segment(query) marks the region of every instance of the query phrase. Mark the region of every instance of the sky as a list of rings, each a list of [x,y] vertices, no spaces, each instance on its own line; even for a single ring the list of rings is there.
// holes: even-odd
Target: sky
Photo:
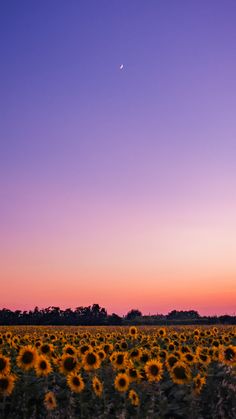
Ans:
[[[133,307],[145,313],[167,313],[173,309],[196,309],[201,314],[233,314],[236,310],[236,58],[236,0],[147,0],[50,0],[32,1],[5,0],[0,2],[0,275],[1,282],[0,308],[20,309],[53,306],[64,308],[98,303],[112,313],[124,314]]]

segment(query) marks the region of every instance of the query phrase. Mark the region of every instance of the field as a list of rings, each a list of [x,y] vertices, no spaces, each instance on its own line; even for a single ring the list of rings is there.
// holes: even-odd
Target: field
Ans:
[[[184,419],[205,418],[236,418],[236,327],[167,327],[122,327],[37,327],[31,326],[7,327],[1,326],[0,331],[0,417],[13,419],[22,418],[176,418]]]

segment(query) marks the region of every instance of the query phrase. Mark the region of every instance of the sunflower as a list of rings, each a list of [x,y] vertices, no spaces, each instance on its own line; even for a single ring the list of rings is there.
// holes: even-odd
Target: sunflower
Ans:
[[[34,365],[37,359],[38,354],[36,349],[30,345],[28,345],[21,348],[18,356],[17,357],[17,366],[22,369],[26,371],[32,368],[33,368]]]
[[[158,331],[159,336],[162,337],[166,336],[166,329],[164,328],[160,328]]]
[[[76,393],[78,393],[82,392],[85,386],[83,379],[81,375],[82,374],[80,374],[76,372],[71,372],[67,377],[67,384],[71,390],[72,391]]]
[[[78,349],[78,352],[80,356],[83,356],[87,351],[91,350],[91,346],[87,344],[85,344],[81,345]]]
[[[100,349],[97,353],[101,361],[102,361],[106,358],[106,354],[104,350]]]
[[[5,375],[9,374],[10,370],[10,358],[3,356],[5,355],[0,354],[0,374],[7,374]]]
[[[139,372],[135,367],[131,366],[130,367],[126,369],[126,372],[129,378],[130,382],[138,381],[141,377],[141,376]]]
[[[138,394],[135,392],[137,391],[131,390],[130,389],[129,394],[128,396],[130,401],[133,406],[138,406],[140,404],[140,400]]]
[[[63,353],[69,354],[70,355],[75,356],[77,351],[76,351],[75,347],[69,344],[66,344],[64,348],[63,349]]]
[[[113,348],[113,345],[111,343],[107,343],[103,345],[103,349],[106,354],[109,354],[107,353],[112,352]]]
[[[229,336],[225,335],[224,337],[223,335],[223,339],[225,343],[229,343],[230,339]]]
[[[76,370],[79,366],[75,357],[64,353],[59,361],[59,369],[62,374],[68,374]]]
[[[226,364],[231,365],[236,362],[236,346],[230,345],[228,346],[221,346],[220,349],[219,357],[220,361]]]
[[[191,373],[189,367],[184,363],[180,361],[176,362],[170,371],[170,374],[173,382],[177,384],[185,384],[189,382],[191,377]]]
[[[9,396],[12,392],[14,388],[16,378],[13,374],[5,375],[0,374],[0,396]]]
[[[167,357],[166,361],[166,365],[168,369],[172,368],[179,360],[179,359],[175,354],[171,354]]]
[[[120,392],[126,392],[128,389],[130,381],[128,375],[125,373],[119,373],[116,377],[114,381],[114,385],[115,389],[119,391]]]
[[[213,361],[218,361],[219,359],[220,352],[219,349],[215,348],[212,349],[212,354],[211,356]]]
[[[182,354],[188,353],[192,351],[190,350],[189,346],[185,345],[184,345],[179,348],[181,349],[179,349]]]
[[[140,349],[136,348],[135,348],[131,349],[131,350],[129,354],[130,360],[131,358],[134,362],[136,359],[136,361],[140,359],[141,353]]]
[[[194,394],[199,395],[201,391],[203,386],[206,384],[206,380],[205,377],[204,377],[199,374],[193,379],[193,388]]]
[[[201,352],[199,352],[198,357],[199,360],[206,365],[208,365],[211,361],[211,359],[208,354]]]
[[[175,350],[175,346],[174,342],[170,342],[168,346],[168,351],[170,351],[171,352]]]
[[[220,344],[218,340],[213,340],[212,342],[212,346],[217,347],[217,349],[220,345]]]
[[[123,350],[127,350],[128,348],[128,342],[127,344],[126,340],[122,340],[122,342],[120,344],[121,349]]]
[[[46,393],[44,399],[44,404],[47,410],[54,410],[57,406],[57,404],[55,396],[53,392],[50,391]]]
[[[150,358],[150,355],[148,351],[146,350],[142,350],[140,358],[140,362],[142,363],[146,363]]]
[[[194,363],[196,359],[195,355],[190,352],[186,352],[188,353],[183,354],[182,358],[183,362],[185,362],[189,364],[193,364]]]
[[[52,371],[51,365],[48,359],[45,355],[39,355],[36,361],[34,366],[36,373],[37,376],[45,376],[49,375]]]
[[[45,355],[49,355],[53,352],[54,348],[52,344],[48,343],[42,343],[39,349],[41,353]]]
[[[82,359],[84,369],[88,371],[92,370],[97,369],[100,367],[101,361],[100,357],[98,355],[95,351],[91,350],[88,350],[83,357],[83,361]]]
[[[137,328],[135,326],[131,326],[129,329],[129,335],[133,338],[137,338],[138,332]]]
[[[99,397],[101,397],[103,390],[103,385],[101,381],[96,377],[97,376],[93,377],[92,381],[92,385],[94,393]]]
[[[162,379],[163,370],[163,366],[161,362],[157,359],[151,359],[146,363],[144,368],[148,381],[160,381],[161,377]]]
[[[113,365],[116,369],[124,369],[126,367],[127,363],[127,353],[121,352],[114,352],[111,357],[110,359]]]
[[[161,350],[158,354],[158,355],[160,358],[161,359],[164,361],[167,357],[167,351],[163,349],[164,350]]]

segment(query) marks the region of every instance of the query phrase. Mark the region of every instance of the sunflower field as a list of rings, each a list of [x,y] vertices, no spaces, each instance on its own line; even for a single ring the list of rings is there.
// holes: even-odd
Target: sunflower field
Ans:
[[[236,418],[236,327],[231,327],[141,327],[55,327],[26,326],[10,327],[1,326],[0,331],[0,418],[18,419],[33,418],[175,418],[183,419],[224,418]]]

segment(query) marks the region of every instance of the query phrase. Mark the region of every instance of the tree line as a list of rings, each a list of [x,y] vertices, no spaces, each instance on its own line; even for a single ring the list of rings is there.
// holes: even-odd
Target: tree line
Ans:
[[[173,310],[166,315],[161,314],[151,315],[143,315],[140,310],[134,309],[130,310],[126,315],[121,317],[115,313],[108,314],[106,309],[98,304],[94,304],[86,307],[80,306],[74,309],[68,308],[63,310],[58,307],[52,306],[40,309],[36,307],[32,310],[27,311],[17,310],[13,311],[9,309],[5,308],[0,309],[0,325],[88,325],[130,325],[134,324],[139,325],[172,325],[177,324],[181,325],[188,324],[236,324],[236,316],[225,315],[217,316],[201,316],[196,310],[179,311]]]

